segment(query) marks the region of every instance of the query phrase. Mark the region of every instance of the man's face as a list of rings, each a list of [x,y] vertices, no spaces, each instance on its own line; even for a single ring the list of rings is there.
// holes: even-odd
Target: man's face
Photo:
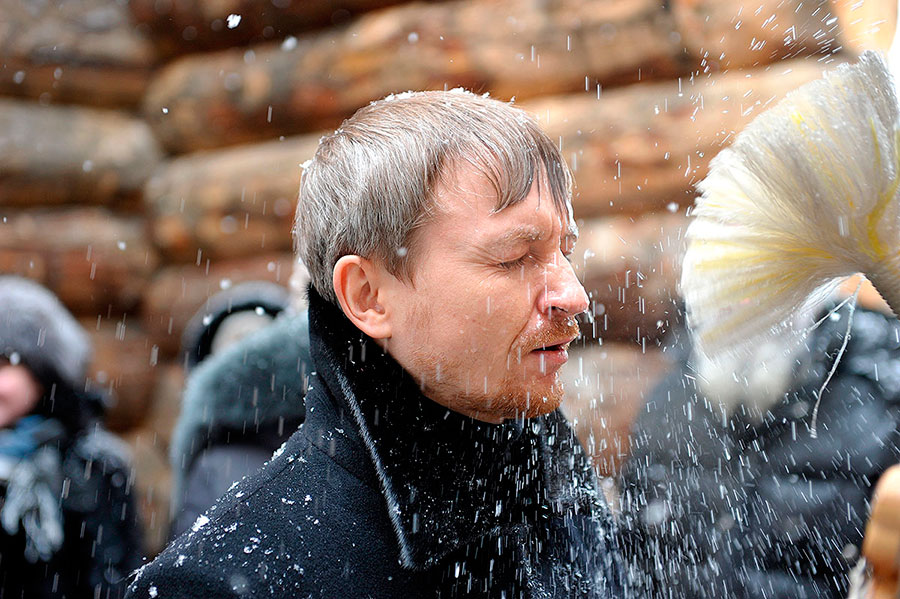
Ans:
[[[568,214],[559,214],[544,180],[534,184],[524,201],[495,213],[496,193],[488,180],[474,167],[466,165],[437,189],[438,214],[417,232],[411,284],[396,279],[388,291],[394,324],[387,351],[422,385],[426,396],[450,409],[492,423],[521,414],[531,417],[557,409],[563,395],[557,372],[566,360],[568,345],[579,333],[573,317],[587,309],[588,299],[567,258],[575,243],[575,230]]]
[[[42,391],[41,386],[35,379],[28,368],[20,364],[11,364],[7,358],[0,356],[0,428],[9,427],[32,410],[40,398]]]

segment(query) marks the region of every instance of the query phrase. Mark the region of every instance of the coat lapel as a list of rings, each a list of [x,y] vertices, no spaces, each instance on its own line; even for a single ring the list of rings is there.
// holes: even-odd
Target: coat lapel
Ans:
[[[482,537],[500,535],[519,527],[525,528],[557,511],[589,513],[595,506],[596,495],[588,465],[567,424],[558,412],[531,420],[512,420],[500,425],[482,423],[449,410],[424,397],[413,379],[389,356],[351,324],[340,311],[310,289],[310,315],[313,358],[318,374],[341,409],[352,416],[373,464],[397,538],[403,567],[419,570],[431,567],[452,551]]]

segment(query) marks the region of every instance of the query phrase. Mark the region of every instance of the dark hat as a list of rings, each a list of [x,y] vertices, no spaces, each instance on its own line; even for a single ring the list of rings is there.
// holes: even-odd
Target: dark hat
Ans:
[[[212,353],[214,339],[224,321],[231,316],[243,312],[253,312],[274,318],[289,305],[289,293],[285,287],[268,281],[253,281],[236,285],[209,298],[206,304],[189,321],[182,335],[182,354],[186,359],[186,366],[192,368]]]

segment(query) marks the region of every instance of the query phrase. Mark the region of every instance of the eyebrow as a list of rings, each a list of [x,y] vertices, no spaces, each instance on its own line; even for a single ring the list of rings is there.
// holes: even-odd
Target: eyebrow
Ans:
[[[497,238],[489,243],[489,247],[493,249],[502,249],[523,243],[530,243],[542,239],[542,233],[540,229],[533,225],[520,225],[507,231]]]
[[[505,232],[498,238],[487,244],[486,249],[495,251],[513,247],[522,243],[532,243],[540,240],[544,237],[543,233],[539,227],[532,225],[520,225]],[[562,239],[571,242],[573,246],[578,238],[578,228],[573,222],[567,227]]]

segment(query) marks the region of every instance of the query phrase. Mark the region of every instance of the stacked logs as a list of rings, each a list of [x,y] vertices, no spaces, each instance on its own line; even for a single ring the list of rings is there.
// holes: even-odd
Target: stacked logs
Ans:
[[[246,280],[263,279],[286,284],[293,268],[290,231],[302,163],[313,155],[320,136],[364,104],[394,91],[463,87],[517,101],[535,114],[562,150],[576,177],[575,211],[583,234],[574,262],[592,297],[591,320],[584,331],[591,342],[570,365],[568,409],[602,473],[612,473],[627,451],[627,429],[645,391],[665,369],[659,341],[676,320],[675,291],[678,255],[694,184],[703,177],[709,161],[755,115],[804,82],[857,51],[888,40],[895,17],[891,1],[677,0],[452,0],[421,2],[394,0],[133,0],[129,3],[78,0],[52,4],[10,0],[0,32],[0,271],[32,277],[54,290],[94,336],[97,352],[91,380],[117,398],[108,423],[135,447],[138,482],[151,535],[150,553],[159,548],[166,532],[169,475],[165,457],[184,382],[178,346],[185,323],[217,291]]]

